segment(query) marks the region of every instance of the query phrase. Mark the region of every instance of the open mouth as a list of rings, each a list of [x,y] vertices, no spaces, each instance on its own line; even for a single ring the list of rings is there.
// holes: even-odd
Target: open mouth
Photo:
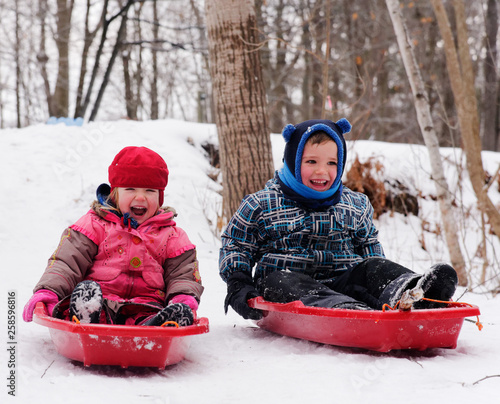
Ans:
[[[310,180],[310,183],[313,188],[317,188],[322,189],[327,187],[328,181],[326,180]]]
[[[140,217],[145,215],[147,211],[147,208],[143,207],[131,207],[130,209],[132,214],[135,216],[136,216]]]

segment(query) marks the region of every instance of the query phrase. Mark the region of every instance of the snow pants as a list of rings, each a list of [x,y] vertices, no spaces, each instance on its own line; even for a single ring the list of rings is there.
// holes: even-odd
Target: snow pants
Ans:
[[[281,303],[286,303],[296,300],[300,300],[307,306],[334,308],[332,307],[351,308],[365,304],[370,308],[380,310],[384,304],[394,305],[400,297],[404,290],[414,287],[422,276],[405,267],[384,258],[371,258],[363,261],[359,264],[331,281],[325,282],[320,282],[305,274],[296,272],[282,271],[273,272],[258,282],[257,289],[266,300]]]

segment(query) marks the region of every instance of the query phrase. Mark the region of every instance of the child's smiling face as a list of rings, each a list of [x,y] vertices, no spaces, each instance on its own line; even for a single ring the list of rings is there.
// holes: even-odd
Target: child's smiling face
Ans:
[[[318,143],[307,142],[304,148],[301,164],[301,171],[302,183],[313,190],[322,192],[330,189],[336,179],[338,164],[338,149],[336,143],[332,140],[328,140],[317,144]]]
[[[155,215],[159,207],[159,191],[155,189],[126,187],[118,187],[118,207],[123,214],[128,213],[140,224]]]

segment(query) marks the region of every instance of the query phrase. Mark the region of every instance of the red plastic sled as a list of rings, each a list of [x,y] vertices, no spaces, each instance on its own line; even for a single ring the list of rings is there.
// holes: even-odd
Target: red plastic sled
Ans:
[[[260,296],[249,301],[250,306],[264,311],[264,317],[257,322],[258,326],[266,330],[282,335],[331,345],[366,349],[381,352],[406,349],[424,350],[428,348],[456,348],[459,334],[465,317],[478,316],[480,312],[478,306],[454,307],[407,311],[371,311],[321,308],[305,306],[302,302],[296,301],[285,304],[267,302]]]
[[[44,303],[37,303],[34,314],[34,321],[39,324],[48,327],[53,342],[58,353],[70,359],[82,362],[85,366],[96,365],[116,365],[125,368],[132,366],[164,368],[183,360],[190,344],[191,335],[207,333],[209,329],[208,319],[203,317],[197,319],[193,325],[185,327],[165,327],[131,326],[96,324],[78,324],[48,316]]]

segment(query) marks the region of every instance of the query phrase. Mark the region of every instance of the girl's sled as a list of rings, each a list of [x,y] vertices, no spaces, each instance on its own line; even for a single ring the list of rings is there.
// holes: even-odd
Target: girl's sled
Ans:
[[[282,335],[337,346],[360,348],[382,352],[405,349],[424,350],[430,348],[456,348],[458,338],[464,319],[471,316],[478,316],[480,312],[478,307],[470,305],[450,306],[445,308],[404,311],[394,310],[387,311],[377,310],[370,311],[360,310],[334,309],[305,306],[302,302],[298,301],[284,304],[265,301],[262,296],[249,300],[250,307],[262,310],[265,315],[256,324],[263,329]]]
[[[194,325],[182,327],[127,326],[121,325],[91,324],[80,324],[55,318],[49,316],[43,303],[38,303],[34,313],[34,321],[39,324],[48,327],[53,342],[58,353],[70,359],[82,362],[84,366],[97,365],[116,365],[125,368],[132,366],[164,368],[183,360],[190,344],[191,336],[209,332],[209,326],[208,319],[203,317],[196,319]]]

